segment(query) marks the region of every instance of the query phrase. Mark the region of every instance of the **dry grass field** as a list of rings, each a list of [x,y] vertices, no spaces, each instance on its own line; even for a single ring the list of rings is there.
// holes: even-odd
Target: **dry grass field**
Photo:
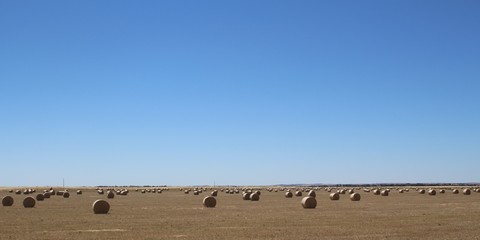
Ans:
[[[260,201],[250,201],[242,200],[242,194],[229,194],[218,191],[216,208],[205,208],[202,204],[203,198],[209,194],[211,190],[195,195],[174,189],[160,193],[143,193],[131,190],[127,196],[116,195],[114,199],[107,199],[106,194],[100,195],[93,189],[84,189],[82,195],[76,195],[76,189],[70,189],[70,199],[57,196],[37,202],[35,208],[23,208],[22,201],[27,195],[10,193],[6,189],[0,190],[0,198],[10,194],[16,202],[10,207],[0,206],[0,239],[480,239],[480,193],[474,192],[470,195],[454,194],[448,189],[444,194],[438,193],[434,196],[420,194],[411,187],[409,192],[400,193],[392,188],[389,196],[382,196],[360,190],[361,200],[357,202],[350,201],[347,194],[341,194],[339,201],[330,201],[328,191],[316,190],[318,206],[314,209],[302,209],[300,197],[285,198],[282,191],[275,192],[261,191]],[[109,214],[93,214],[92,203],[98,199],[105,199],[110,203],[111,207]],[[38,193],[44,189],[37,188]]]

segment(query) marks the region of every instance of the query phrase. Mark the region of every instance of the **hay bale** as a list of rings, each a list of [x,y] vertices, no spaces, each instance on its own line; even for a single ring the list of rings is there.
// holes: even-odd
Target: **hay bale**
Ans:
[[[9,196],[6,196],[2,198],[2,205],[5,206],[12,206],[14,202],[14,201],[13,197]]]
[[[374,189],[373,192],[374,195],[380,195],[381,193],[382,192],[378,189]]]
[[[432,196],[436,195],[436,190],[432,189],[431,188],[428,192],[428,195]]]
[[[314,190],[310,190],[307,195],[307,196],[314,197],[315,199],[316,195],[316,192]]]
[[[336,192],[332,193],[329,195],[329,196],[331,200],[339,200],[340,198],[340,194]]]
[[[424,189],[420,189],[418,192],[421,194],[425,194],[425,190]]]
[[[381,196],[388,196],[389,195],[389,191],[385,190],[382,190],[380,193]]]
[[[22,193],[21,190],[15,190],[15,194],[20,195]]]
[[[245,200],[250,200],[250,197],[251,193],[244,192],[242,195],[242,199]]]
[[[50,192],[45,192],[43,193],[44,199],[49,198],[50,198],[51,195]]]
[[[349,193],[347,194],[351,194],[350,195],[354,193],[354,190],[353,189],[349,189],[347,192]]]
[[[259,201],[260,195],[257,194],[257,193],[254,193],[250,194],[250,200],[253,201]]]
[[[23,201],[23,206],[26,208],[33,208],[35,206],[36,202],[34,198],[32,197],[26,197]]]
[[[317,204],[317,202],[315,198],[313,197],[307,196],[302,199],[301,203],[303,207],[303,208],[307,209],[311,209],[316,208]]]
[[[37,194],[36,196],[36,200],[39,201],[43,201],[44,199],[44,195],[42,194]]]
[[[69,198],[70,197],[70,193],[68,191],[64,191],[62,195],[63,195],[63,198]]]
[[[463,195],[470,195],[471,194],[471,190],[467,188],[463,190]]]
[[[300,191],[296,191],[295,194],[295,196],[300,197],[302,196],[302,192]]]
[[[97,192],[98,194],[103,195],[104,193],[103,189],[98,189]]]
[[[459,193],[458,189],[453,189],[452,192],[454,194],[458,194]]]
[[[199,191],[193,191],[193,195],[199,195]]]
[[[350,197],[351,201],[360,201],[361,197],[359,193],[353,193],[349,195],[351,196]]]
[[[109,199],[113,199],[115,196],[114,192],[112,191],[107,191],[107,198]]]
[[[401,189],[397,191],[399,191],[399,193],[404,193],[404,191],[405,190]]]
[[[83,193],[82,190],[78,190],[76,191],[77,195],[81,195]]]
[[[293,193],[289,191],[285,192],[285,197],[288,198],[292,198],[293,197]]]
[[[208,208],[214,208],[216,205],[216,200],[215,198],[211,196],[208,196],[203,199],[203,205]]]
[[[99,199],[100,200],[96,200],[93,204],[92,207],[94,214],[106,214],[108,213],[110,209],[110,205],[107,201]]]
[[[445,192],[445,190],[444,189],[440,189],[439,192],[439,193],[444,194]]]
[[[216,190],[215,190],[211,192],[211,196],[215,196],[214,197],[218,195],[218,191]]]

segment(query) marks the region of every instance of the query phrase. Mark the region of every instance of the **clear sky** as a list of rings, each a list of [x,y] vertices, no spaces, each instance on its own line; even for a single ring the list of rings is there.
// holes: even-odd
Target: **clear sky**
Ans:
[[[31,185],[61,185],[64,177],[67,185],[191,185],[216,184],[256,185],[286,183],[479,182],[480,156],[480,1],[279,1],[175,1],[0,1],[0,186]]]

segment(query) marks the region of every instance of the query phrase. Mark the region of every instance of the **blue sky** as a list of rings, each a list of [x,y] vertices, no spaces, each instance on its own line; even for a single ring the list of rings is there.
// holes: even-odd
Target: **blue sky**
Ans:
[[[219,184],[255,185],[285,183],[479,182],[478,172],[480,165],[480,8],[479,1],[277,1],[0,1],[0,159],[3,171],[0,175],[0,186],[31,185],[61,185],[63,177],[68,185],[188,185]]]

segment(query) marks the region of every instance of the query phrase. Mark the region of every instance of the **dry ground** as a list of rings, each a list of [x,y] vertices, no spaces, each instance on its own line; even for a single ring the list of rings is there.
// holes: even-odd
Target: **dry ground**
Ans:
[[[106,195],[98,195],[94,189],[84,190],[83,195],[76,195],[73,188],[69,200],[56,195],[39,203],[32,209],[23,208],[22,201],[25,195],[16,195],[1,189],[0,198],[10,194],[15,200],[13,207],[4,207],[0,205],[0,239],[480,239],[480,193],[472,192],[472,195],[453,194],[449,191],[435,196],[423,195],[413,191],[401,194],[393,189],[388,197],[378,196],[361,191],[362,200],[354,203],[348,199],[348,195],[341,195],[340,201],[330,201],[326,191],[317,191],[317,209],[302,209],[300,202],[302,197],[285,198],[282,192],[272,192],[262,191],[260,202],[243,201],[240,194],[226,194],[219,191],[216,208],[210,209],[202,207],[202,198],[208,196],[206,192],[196,196],[191,193],[187,195],[178,190],[165,191],[161,193],[143,193],[132,191],[126,196],[118,196],[108,200],[112,206],[108,215],[94,215],[90,206],[97,199],[106,199]]]

